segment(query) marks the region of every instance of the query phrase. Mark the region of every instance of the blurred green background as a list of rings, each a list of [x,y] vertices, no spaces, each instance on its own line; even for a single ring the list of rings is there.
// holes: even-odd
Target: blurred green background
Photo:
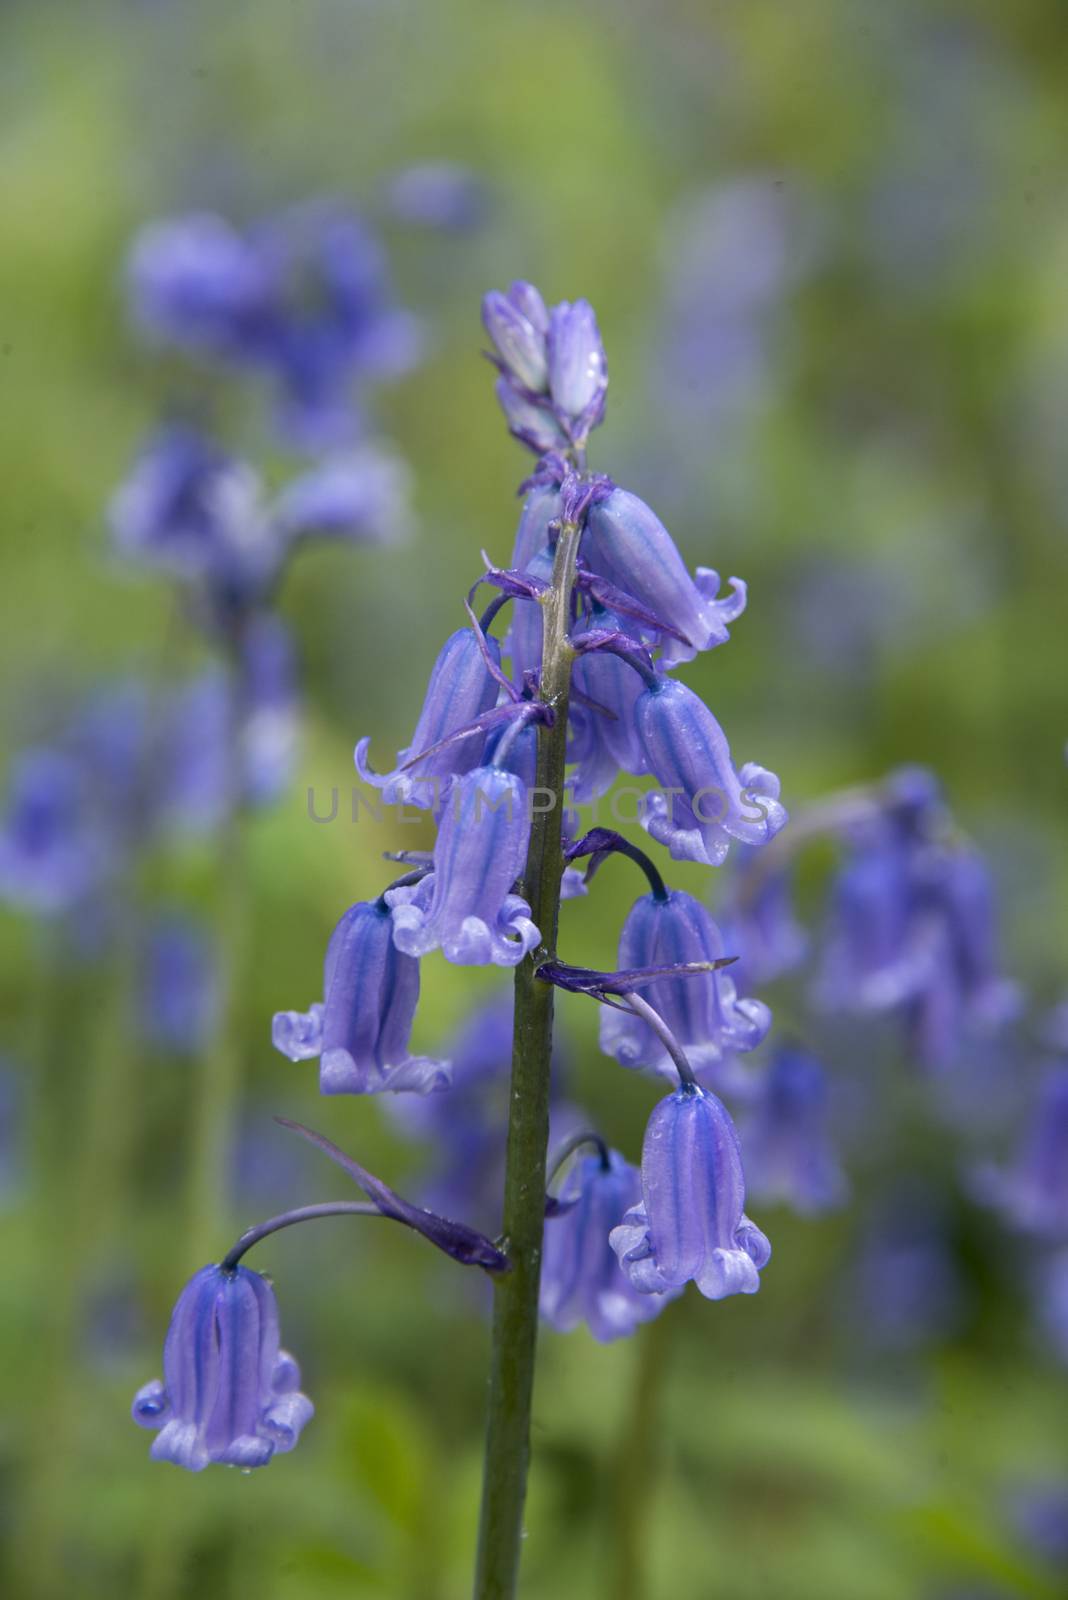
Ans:
[[[174,387],[167,364],[139,349],[125,322],[120,266],[132,232],[149,218],[207,205],[243,219],[323,191],[373,205],[384,177],[411,162],[445,158],[471,167],[490,197],[483,226],[457,237],[386,228],[399,298],[425,318],[432,340],[423,366],[378,396],[378,422],[414,470],[418,533],[397,551],[328,547],[302,558],[283,595],[304,659],[309,726],[292,792],[251,824],[240,1025],[247,1127],[262,1149],[257,1195],[218,1220],[218,1247],[269,1208],[346,1193],[341,1176],[286,1146],[272,1113],[311,1120],[397,1186],[417,1185],[421,1159],[374,1102],[317,1101],[313,1064],[291,1066],[269,1047],[270,1013],[316,996],[324,941],[342,909],[384,882],[380,851],[414,843],[389,824],[310,823],[305,791],[352,786],[351,745],[368,732],[379,768],[408,737],[428,669],[481,559],[509,555],[525,458],[498,418],[478,318],[479,295],[518,276],[596,306],[612,372],[608,415],[591,462],[658,506],[687,558],[748,579],[751,605],[728,647],[685,670],[726,726],[736,754],[777,770],[789,808],[908,760],[935,768],[964,827],[988,850],[1004,897],[1007,965],[1042,1006],[1064,987],[1068,320],[1068,33],[1058,0],[954,3],[522,0],[5,3],[0,10],[0,456],[4,571],[0,594],[3,741],[8,754],[39,736],[45,707],[112,674],[154,670],[171,606],[166,583],[132,577],[108,555],[104,505]],[[1064,1375],[1036,1343],[1012,1241],[960,1195],[961,1150],[921,1109],[913,1073],[854,1029],[832,1063],[847,1091],[878,1071],[907,1135],[889,1149],[858,1118],[848,1150],[854,1201],[824,1221],[760,1214],[776,1251],[758,1296],[709,1305],[692,1292],[637,1339],[603,1349],[582,1333],[542,1339],[523,1593],[639,1600],[912,1600],[957,1594],[1051,1597],[1066,1591],[1005,1515],[1007,1485],[1065,1472]],[[484,1297],[395,1230],[333,1222],[276,1238],[259,1251],[318,1414],[295,1453],[252,1476],[156,1467],[127,1413],[133,1389],[157,1372],[169,1308],[190,1266],[181,1211],[189,1065],[123,1054],[124,973],[103,964],[56,977],[41,929],[4,910],[1,1043],[32,1105],[43,1052],[69,1105],[62,1146],[10,1187],[0,1212],[0,1511],[10,1594],[288,1600],[362,1596],[449,1600],[467,1593],[475,1531],[487,1348]],[[917,1171],[936,1186],[951,1215],[964,1310],[939,1336],[888,1354],[848,1310],[848,1271],[866,1210],[888,1178]],[[594,1007],[563,1002],[572,1092],[633,1160],[656,1090],[598,1056]],[[636,884],[624,866],[601,873],[595,897],[565,907],[563,954],[607,966]],[[415,1046],[435,1047],[506,975],[460,972],[428,959]],[[211,849],[192,848],[147,866],[149,883],[213,914],[218,895]],[[288,470],[242,402],[222,401],[230,435],[275,479]],[[55,1192],[77,1213],[78,1270],[40,1244]],[[780,232],[744,234],[746,195],[774,209]],[[703,894],[710,874],[685,866],[671,879]],[[769,271],[764,298],[729,288]],[[797,995],[769,993],[800,1029]],[[90,1135],[108,1169],[86,1168]]]

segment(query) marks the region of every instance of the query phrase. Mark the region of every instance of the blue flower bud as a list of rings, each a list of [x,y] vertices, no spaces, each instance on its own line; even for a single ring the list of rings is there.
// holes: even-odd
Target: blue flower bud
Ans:
[[[502,375],[495,386],[495,392],[511,433],[538,455],[565,448],[568,443],[566,434],[550,410],[531,401],[506,377]]]
[[[553,406],[559,418],[566,423],[576,443],[582,443],[589,431],[602,419],[608,379],[604,350],[593,309],[585,299],[572,303],[562,302],[552,308],[548,336],[549,384]]]
[[[313,1006],[308,1013],[281,1012],[273,1020],[272,1042],[293,1061],[320,1055],[320,1091],[325,1094],[359,1094],[401,1090],[423,1093],[446,1086],[449,1074],[449,1062],[409,1054],[409,1040],[419,993],[419,963],[393,945],[391,914],[382,901],[357,903],[342,916],[329,940],[324,965],[324,998],[321,1009]]]
[[[503,365],[522,387],[536,394],[543,393],[549,384],[546,344],[548,317],[538,291],[530,284],[514,283],[506,295],[492,290],[483,297],[482,306],[483,325],[497,349]]]
[[[776,775],[751,762],[735,772],[725,734],[711,712],[691,690],[675,680],[663,678],[640,695],[635,711],[638,734],[648,768],[661,786],[648,797],[642,826],[677,859],[718,866],[726,857],[731,839],[750,845],[766,844],[785,825],[788,815],[778,799],[780,784]]]
[[[531,920],[529,904],[510,891],[525,868],[530,829],[527,789],[517,776],[497,768],[481,767],[456,779],[441,814],[433,858],[433,871],[419,885],[391,890],[386,897],[393,910],[394,937],[398,950],[417,957],[439,947],[448,961],[465,965],[516,965],[538,942],[539,932]]]
[[[705,1297],[716,1300],[735,1293],[755,1293],[759,1287],[759,1272],[771,1257],[768,1239],[744,1213],[745,1186],[738,1138],[729,1114],[714,1094],[698,1089],[680,1089],[660,1102],[651,1115],[644,1140],[641,1171],[642,1199],[611,1232],[610,1243],[635,1288],[641,1293],[660,1294],[682,1288],[691,1278]]]
[[[848,1187],[829,1138],[827,1081],[822,1067],[816,1060],[794,1047],[783,1045],[775,1052],[759,1085],[755,1104],[742,1129],[747,1183],[750,1194],[766,1202],[782,1201],[803,1215],[813,1215],[841,1203]]]
[[[643,687],[640,675],[626,662],[608,650],[593,650],[578,656],[573,671],[573,695],[570,708],[568,759],[578,767],[573,779],[573,795],[577,804],[589,803],[607,792],[621,770],[636,776],[647,769],[635,722],[635,710]],[[609,631],[624,631],[623,621],[606,609],[594,608],[588,626]],[[583,704],[583,695],[595,704]]]
[[[541,1315],[555,1330],[566,1333],[585,1321],[594,1339],[604,1342],[631,1335],[640,1324],[656,1316],[671,1295],[639,1292],[622,1269],[609,1243],[610,1232],[622,1222],[625,1212],[640,1201],[641,1183],[639,1171],[615,1151],[608,1151],[606,1161],[599,1155],[587,1156],[575,1164],[559,1195],[561,1210],[546,1219],[539,1305]]]
[[[730,967],[705,974],[661,978],[641,988],[642,997],[658,1012],[685,1051],[696,1073],[716,1072],[733,1053],[752,1050],[764,1039],[771,1025],[771,1012],[760,1000],[738,997]],[[636,900],[622,927],[617,964],[621,970],[717,960],[727,954],[719,931],[705,906],[681,890],[670,890],[665,900],[649,894]],[[625,1067],[651,1069],[675,1081],[676,1070],[663,1044],[642,1018],[627,1010],[604,1007],[600,1015],[600,1047]]]
[[[709,568],[697,568],[696,580],[691,578],[672,538],[648,505],[626,490],[616,488],[590,506],[582,550],[590,566],[619,588],[633,595],[645,607],[684,636],[687,644],[665,632],[659,638],[665,666],[691,659],[696,653],[724,643],[729,637],[728,626],[745,610],[747,586],[739,579],[731,578],[731,594],[717,599],[720,583],[718,574]]]
[[[355,751],[355,765],[363,780],[381,789],[388,804],[410,803],[425,809],[436,809],[442,802],[449,781],[471,770],[479,761],[484,741],[478,737],[460,740],[422,759],[409,771],[401,770],[406,760],[430,749],[495,705],[499,688],[488,669],[474,631],[466,627],[452,634],[443,646],[432,669],[424,703],[409,746],[399,752],[397,769],[383,777],[373,772],[368,763],[369,738],[360,739]],[[486,640],[494,662],[499,664],[500,654],[495,640]]]
[[[132,1416],[141,1427],[159,1430],[150,1450],[151,1456],[198,1472],[213,1462],[249,1469],[266,1465],[274,1454],[292,1450],[315,1408],[299,1390],[300,1372],[295,1362],[279,1345],[278,1311],[273,1290],[265,1279],[241,1265],[228,1272],[217,1266],[203,1267],[182,1291],[175,1307],[164,1346],[164,1381],[155,1380],[141,1388],[133,1401]]]

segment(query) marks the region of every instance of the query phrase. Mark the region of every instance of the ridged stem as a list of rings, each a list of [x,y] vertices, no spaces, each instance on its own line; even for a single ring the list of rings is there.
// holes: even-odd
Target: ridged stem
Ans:
[[[553,796],[553,808],[533,814],[524,886],[542,942],[516,969],[514,1035],[503,1219],[505,1246],[513,1267],[496,1281],[491,1356],[488,1420],[474,1600],[511,1600],[516,1593],[528,1468],[546,1179],[554,987],[536,978],[538,964],[555,956],[562,870],[561,811],[566,758],[567,714],[573,653],[568,637],[571,595],[581,526],[564,522],[557,544],[552,586],[544,598],[541,698],[555,711],[553,726],[539,728],[536,780],[541,804]]]

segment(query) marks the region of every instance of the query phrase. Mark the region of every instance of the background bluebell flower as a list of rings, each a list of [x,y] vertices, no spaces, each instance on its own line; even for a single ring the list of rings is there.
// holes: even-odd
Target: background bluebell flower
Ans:
[[[656,1295],[681,1288],[692,1279],[705,1297],[716,1300],[737,1293],[755,1293],[759,1288],[759,1273],[770,1257],[771,1247],[763,1232],[744,1214],[745,1186],[738,1136],[725,1106],[709,1091],[682,1088],[659,1102],[650,1117],[644,1139],[641,1171],[642,1199],[611,1233],[611,1246],[637,1291]]]
[[[995,1206],[1012,1226],[1040,1237],[1063,1242],[1068,1241],[1068,1065],[1060,1064],[1049,1068],[1040,1084],[1029,1121],[1012,1162],[1006,1167],[984,1166],[977,1175],[976,1187],[983,1200]]]
[[[277,387],[280,425],[299,445],[318,450],[348,441],[358,425],[354,400],[362,381],[407,371],[419,353],[419,334],[414,319],[394,305],[381,245],[366,221],[342,203],[322,199],[281,212],[243,233],[220,217],[200,214],[149,225],[137,238],[130,255],[127,280],[135,320],[148,336],[206,357],[267,374]]]
[[[608,1243],[611,1230],[623,1221],[624,1214],[641,1200],[640,1172],[615,1151],[581,1157],[568,1174],[559,1195],[561,1210],[546,1219],[539,1306],[541,1317],[559,1332],[568,1332],[584,1322],[595,1340],[605,1342],[630,1335],[642,1323],[657,1315],[671,1296],[638,1292]]]
[[[744,1150],[747,1193],[762,1202],[784,1202],[802,1215],[813,1215],[843,1203],[848,1187],[830,1137],[828,1080],[822,1064],[799,1047],[785,1042],[777,1047],[756,1084],[753,1101],[739,1130]]]
[[[266,1280],[242,1265],[228,1272],[217,1266],[206,1266],[190,1280],[176,1303],[164,1347],[164,1378],[145,1385],[137,1392],[131,1414],[141,1427],[158,1430],[149,1454],[196,1472],[215,1462],[248,1470],[268,1464],[273,1455],[292,1449],[315,1408],[299,1390],[300,1374],[296,1363],[279,1345],[278,1313],[273,1289]]]
[[[79,901],[98,881],[108,862],[108,844],[95,823],[87,795],[84,775],[77,762],[60,751],[43,747],[25,752],[17,761],[10,776],[6,808],[0,823],[0,897],[12,904],[43,914],[57,914]]]

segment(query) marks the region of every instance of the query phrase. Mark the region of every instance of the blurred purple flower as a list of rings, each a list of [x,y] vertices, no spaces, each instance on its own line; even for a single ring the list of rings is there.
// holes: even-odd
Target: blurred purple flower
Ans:
[[[560,1211],[547,1217],[544,1240],[539,1309],[542,1317],[559,1332],[569,1332],[584,1321],[597,1342],[606,1342],[632,1334],[639,1325],[657,1315],[671,1296],[638,1292],[622,1268],[608,1241],[611,1231],[624,1219],[624,1214],[641,1202],[641,1176],[616,1150],[587,1156],[575,1163],[558,1196]]]
[[[747,1191],[760,1201],[786,1203],[801,1215],[815,1215],[842,1203],[848,1186],[831,1142],[828,1121],[828,1089],[826,1075],[819,1062],[794,1045],[782,1044],[776,1049],[757,1086],[753,1105],[740,1130],[745,1156]]]
[[[41,915],[58,915],[83,899],[100,881],[110,862],[110,845],[93,810],[84,771],[73,758],[59,750],[42,747],[25,752],[17,758],[11,770],[7,806],[0,824],[0,898]]]
[[[983,1200],[996,1207],[1010,1224],[1026,1232],[1055,1241],[1068,1241],[1068,1064],[1052,1067],[1041,1082],[1037,1100],[1014,1160],[1007,1168],[985,1167],[977,1174],[976,1185]]]
[[[382,247],[363,219],[340,203],[326,200],[295,207],[242,234],[223,218],[203,214],[174,218],[145,227],[136,238],[129,259],[127,279],[134,319],[149,337],[230,364],[268,373],[279,391],[281,428],[298,444],[318,451],[350,440],[357,424],[352,392],[370,378],[395,375],[408,369],[418,355],[419,337],[414,319],[393,305]]]

